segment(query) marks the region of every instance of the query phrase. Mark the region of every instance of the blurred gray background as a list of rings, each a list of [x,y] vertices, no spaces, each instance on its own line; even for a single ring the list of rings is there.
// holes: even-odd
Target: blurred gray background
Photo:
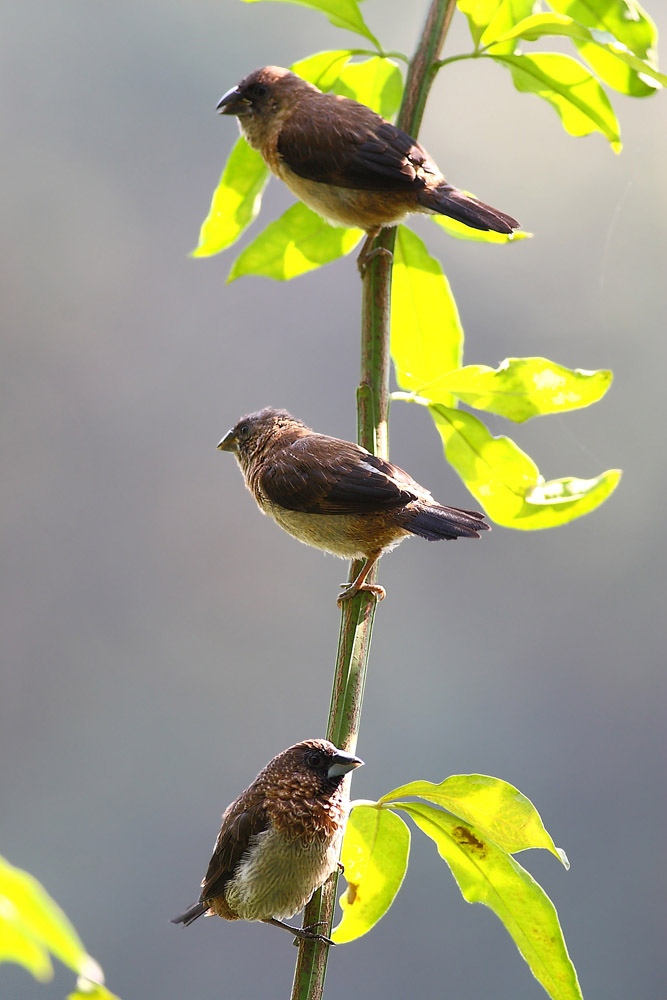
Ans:
[[[346,566],[296,543],[257,512],[233,460],[216,452],[216,441],[241,414],[264,405],[284,406],[323,432],[351,438],[358,367],[359,280],[351,257],[286,285],[255,278],[224,285],[236,250],[203,262],[187,258],[237,128],[214,113],[220,95],[250,70],[268,62],[286,65],[317,50],[360,43],[303,7],[214,0],[103,3],[4,0],[1,20],[2,248],[2,619],[0,852],[38,877],[66,910],[122,1000],[287,998],[296,952],[275,928],[206,920],[185,931],[168,920],[195,899],[223,809],[270,757],[290,743],[324,731],[338,626],[335,596]],[[359,750],[368,765],[354,778],[353,795],[373,798],[407,780],[476,771],[502,776],[530,796],[573,865],[569,874],[537,851],[521,857],[556,902],[586,998],[658,997],[664,982],[664,495],[667,105],[663,94],[643,101],[614,97],[626,148],[617,158],[601,137],[569,138],[547,104],[516,92],[507,73],[483,61],[450,66],[436,81],[420,137],[453,181],[517,216],[536,238],[506,248],[454,242],[423,219],[417,225],[452,281],[467,334],[466,362],[495,365],[507,356],[541,355],[575,368],[613,367],[617,377],[607,399],[585,411],[516,427],[492,418],[493,433],[509,433],[534,457],[546,477],[594,475],[616,465],[626,470],[619,491],[598,512],[552,532],[520,533],[498,528],[477,545],[406,543],[380,569],[389,597],[378,610]],[[397,902],[373,934],[332,954],[327,998],[539,998],[543,993],[491,912],[465,904],[431,843],[415,834],[409,873]],[[392,410],[391,454],[444,501],[469,506],[471,498],[448,466],[426,411],[397,403]],[[412,51],[427,3],[367,0],[364,16],[388,47]],[[53,983],[40,987],[22,969],[1,966],[2,1000],[65,997],[73,977],[60,968]],[[261,217],[267,222],[291,203],[290,195],[272,180]],[[465,22],[458,14],[445,52],[468,51]],[[651,12],[667,28],[664,0],[653,0]]]

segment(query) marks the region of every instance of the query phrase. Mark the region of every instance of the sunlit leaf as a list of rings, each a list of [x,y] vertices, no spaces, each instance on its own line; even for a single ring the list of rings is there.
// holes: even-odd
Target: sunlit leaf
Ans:
[[[619,153],[621,148],[619,126],[607,96],[599,83],[582,64],[568,56],[559,53],[543,52],[526,55],[495,55],[491,49],[489,56],[510,69],[515,87],[522,92],[533,93],[550,103],[558,113],[566,131],[575,136],[587,135],[597,131],[602,133],[609,141],[614,151]]]
[[[449,235],[461,240],[494,244],[500,244],[515,243],[523,239],[531,237],[532,233],[521,230],[517,230],[509,234],[499,233],[491,231],[476,230],[447,216],[439,215],[429,215],[430,219],[446,231]]]
[[[218,253],[233,243],[258,214],[261,204],[262,194],[268,180],[269,172],[259,153],[250,148],[245,139],[240,138],[233,148],[213,196],[210,211],[201,228],[198,246],[191,254],[195,257],[205,257]]]
[[[317,53],[307,58],[292,64],[291,70],[303,79],[313,84],[323,91],[330,91],[334,86],[342,69],[349,60],[352,54],[349,50],[332,50]]]
[[[608,33],[592,30],[564,15],[554,14],[537,14],[527,18],[499,37],[500,41],[519,38],[534,41],[546,36],[567,36],[575,42],[581,55],[591,64],[605,81],[620,91],[635,96],[647,96],[654,92],[656,84],[667,85],[667,77]],[[637,75],[642,74],[652,77],[655,81],[654,86],[648,86]]]
[[[564,524],[596,508],[612,493],[620,480],[620,470],[610,470],[593,479],[564,479],[546,483],[531,458],[506,436],[493,437],[481,421],[471,414],[437,404],[430,404],[429,409],[443,441],[447,458],[493,521],[504,526],[522,530],[535,530]]]
[[[391,118],[396,112],[400,104],[403,90],[403,78],[398,65],[390,58],[373,57],[365,61],[344,65],[334,86],[335,93],[355,100],[370,107],[385,118]]]
[[[77,933],[64,913],[37,880],[28,873],[11,865],[0,857],[0,961],[12,961],[25,966],[37,979],[44,980],[51,978],[52,972],[49,953],[76,972],[91,979],[102,980],[102,972],[96,962],[87,953]]]
[[[566,15],[588,28],[609,33],[641,59],[653,62],[655,58],[655,48],[657,44],[657,28],[643,7],[634,0],[549,0],[549,5],[555,12]]]
[[[407,868],[410,843],[410,831],[402,819],[390,811],[366,805],[361,805],[353,808],[347,825],[341,858],[345,869],[344,876],[349,886],[339,900],[344,915],[331,936],[336,943],[350,942],[368,932],[389,909],[401,885]]]
[[[299,202],[286,211],[279,219],[273,222],[250,244],[245,248],[233,264],[228,281],[250,274],[262,275],[279,280],[287,280],[319,267],[351,252],[360,240],[363,234],[360,230],[336,228],[329,225],[318,215]]]
[[[437,784],[422,780],[403,785],[384,795],[379,801],[397,808],[401,803],[397,801],[409,796],[415,796],[436,804],[472,825],[484,836],[508,853],[513,853],[532,848],[542,848],[552,852],[568,869],[569,865],[564,852],[556,847],[551,837],[545,829],[540,816],[532,802],[515,787],[500,779],[485,775],[471,774],[467,775],[454,775]]]
[[[474,45],[477,47],[485,29],[503,4],[503,0],[457,0],[457,7],[467,18]]]
[[[102,985],[81,978],[77,984],[77,988],[73,993],[69,994],[67,1000],[120,1000],[117,996],[113,994]]]
[[[494,39],[508,31],[516,24],[530,15],[534,6],[534,0],[502,0],[483,33],[480,42],[481,46],[486,46]],[[498,45],[495,51],[507,53],[512,53],[516,47],[517,39],[509,39]]]
[[[396,238],[392,284],[391,319],[391,353],[396,369],[397,383],[404,389],[412,391],[460,365],[463,345],[463,332],[455,302],[449,284],[438,260],[430,255],[421,239],[410,230],[400,225]]]
[[[467,366],[447,373],[415,391],[435,402],[446,402],[451,393],[471,407],[501,415],[516,422],[521,422],[538,415],[566,411],[587,406],[599,400],[611,385],[613,374],[607,370],[589,371],[568,369],[542,358],[507,358],[495,369],[482,365]]]
[[[365,23],[358,5],[357,0],[272,0],[272,2],[284,2],[307,7],[324,13],[331,23],[337,27],[352,31],[368,39],[379,49],[380,45]],[[250,3],[259,2],[259,0],[244,0]]]
[[[451,870],[465,899],[470,903],[478,902],[488,906],[502,921],[534,975],[553,1000],[583,1000],[574,967],[569,957],[555,908],[543,889],[516,860],[481,835],[475,827],[443,811],[421,803],[403,803],[401,807],[425,834],[434,841],[439,853]]]

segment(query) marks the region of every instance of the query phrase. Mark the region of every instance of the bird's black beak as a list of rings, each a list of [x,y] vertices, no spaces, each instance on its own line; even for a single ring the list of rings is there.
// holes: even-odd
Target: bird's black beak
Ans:
[[[238,443],[233,430],[230,430],[217,445],[218,450],[233,452],[237,451],[237,445]]]
[[[350,771],[363,765],[364,763],[361,759],[344,751],[338,750],[331,760],[327,773],[328,778],[343,776]]]
[[[244,98],[242,99],[238,85],[225,93],[217,105],[217,110],[219,114],[236,115],[247,113],[251,106],[251,102]]]

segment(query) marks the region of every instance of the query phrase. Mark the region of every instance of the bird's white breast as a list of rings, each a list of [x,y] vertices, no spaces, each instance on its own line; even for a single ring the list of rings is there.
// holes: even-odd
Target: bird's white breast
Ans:
[[[249,848],[240,863],[233,879],[226,885],[225,896],[229,906],[239,917],[249,920],[263,920],[275,917],[282,919],[291,917],[305,906],[314,892],[328,877],[336,867],[340,848],[341,834],[332,839],[320,838],[305,846],[301,841],[287,841],[282,833],[271,828],[252,838]]]

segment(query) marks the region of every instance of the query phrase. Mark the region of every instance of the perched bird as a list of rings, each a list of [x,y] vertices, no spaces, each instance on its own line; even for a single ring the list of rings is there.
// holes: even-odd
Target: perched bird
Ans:
[[[241,132],[252,148],[258,151],[271,171],[280,178],[297,197],[332,224],[363,229],[368,234],[359,258],[361,270],[370,252],[371,243],[382,227],[397,224],[409,213],[443,214],[475,229],[509,234],[520,225],[514,218],[449,185],[433,160],[418,142],[366,106],[342,96],[324,93],[287,69],[268,65],[253,72],[224,95],[217,106],[219,113],[238,116]]]
[[[490,529],[480,513],[441,505],[406,472],[353,443],[317,433],[284,410],[266,408],[242,418],[217,445],[220,450],[234,452],[243,473],[246,484],[263,513],[270,515],[281,527],[301,541],[344,558],[366,559],[360,573],[339,595],[338,604],[362,590],[372,591],[380,600],[386,595],[383,587],[365,582],[376,561],[408,535],[418,535],[430,541],[463,537],[479,538],[479,531]]]
[[[171,922],[188,925],[202,915],[216,915],[228,920],[240,919],[261,921],[286,929],[296,937],[332,943],[329,939],[307,928],[295,928],[283,921],[304,908],[314,892],[336,870],[346,819],[349,794],[344,775],[363,764],[361,759],[337,748],[325,739],[309,739],[291,746],[272,759],[249,786],[223,813],[221,826],[202,886],[199,901]]]

